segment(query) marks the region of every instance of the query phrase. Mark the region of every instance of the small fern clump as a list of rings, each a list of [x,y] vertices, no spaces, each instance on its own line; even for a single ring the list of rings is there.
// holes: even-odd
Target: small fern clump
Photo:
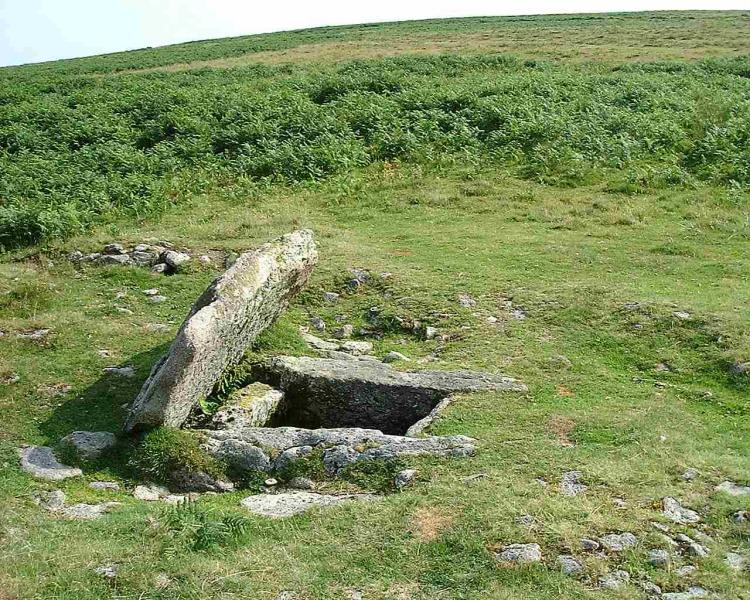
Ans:
[[[180,504],[165,508],[160,518],[160,525],[166,537],[165,553],[173,555],[188,551],[212,551],[224,546],[238,543],[247,533],[249,529],[249,520],[240,515],[222,514],[208,507],[203,506],[191,501],[187,501]]]

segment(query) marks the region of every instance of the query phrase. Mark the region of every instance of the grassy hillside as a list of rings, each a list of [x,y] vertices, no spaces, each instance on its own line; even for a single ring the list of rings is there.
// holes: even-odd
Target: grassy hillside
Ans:
[[[750,558],[750,525],[732,519],[750,500],[714,491],[724,479],[750,485],[750,377],[731,367],[750,360],[750,193],[750,14],[705,12],[468,19],[331,28],[205,42],[0,70],[0,295],[0,598],[272,598],[285,589],[304,599],[345,599],[358,589],[365,599],[479,598],[643,598],[641,584],[650,580],[669,593],[700,586],[724,598],[750,598],[747,573],[733,571],[723,560],[729,550]],[[198,294],[222,269],[224,258],[301,225],[315,230],[322,258],[308,291],[264,338],[259,353],[298,352],[297,327],[320,315],[331,328],[341,321],[363,326],[369,307],[434,324],[446,339],[421,341],[392,330],[373,340],[378,357],[395,349],[413,358],[408,367],[487,370],[519,377],[531,388],[525,397],[485,394],[460,398],[432,429],[437,434],[459,433],[477,438],[481,451],[468,460],[414,460],[421,474],[416,486],[365,505],[350,505],[276,522],[248,516],[238,505],[249,490],[199,500],[215,514],[249,518],[239,539],[215,549],[187,548],[160,506],[137,501],[128,493],[138,481],[123,456],[88,467],[82,479],[56,484],[35,481],[19,470],[16,449],[23,443],[52,444],[74,429],[118,431],[129,403]],[[66,259],[72,249],[93,252],[112,241],[133,245],[153,238],[214,258],[169,278],[135,267],[75,266]],[[32,502],[34,492],[63,488],[71,502],[118,500],[124,505],[97,522],[58,520]],[[352,266],[392,274],[386,289],[347,290],[335,307],[322,302],[324,290],[336,290]],[[614,531],[633,531],[639,546],[616,557],[583,552],[579,540]],[[517,541],[541,544],[543,563],[512,569],[494,562],[492,550]],[[667,523],[672,534],[704,535],[710,554],[705,559],[675,553],[651,522]],[[702,515],[698,528],[665,522],[659,503],[671,495]],[[590,489],[573,499],[558,493],[563,471],[579,470]],[[598,588],[599,577],[617,569],[626,569],[632,581],[616,592]],[[574,554],[586,567],[580,579],[564,576],[555,562],[558,554]],[[674,552],[667,568],[650,565],[647,552],[660,547]],[[93,492],[86,484],[103,479],[119,481],[121,492]],[[117,378],[104,367],[133,365],[135,378]],[[141,290],[157,287],[168,301],[152,304]],[[94,572],[105,563],[118,565],[113,581]],[[462,292],[478,300],[470,309],[456,302]],[[22,334],[40,328],[50,332],[36,340]],[[692,481],[681,477],[688,467],[699,471]]]

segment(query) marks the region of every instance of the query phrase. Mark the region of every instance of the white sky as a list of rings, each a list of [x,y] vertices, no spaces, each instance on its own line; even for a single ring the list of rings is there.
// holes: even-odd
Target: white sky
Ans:
[[[376,0],[370,3],[359,0],[243,0],[0,0],[0,66],[97,54],[195,40],[330,25],[446,17],[555,13],[706,9],[715,10],[750,9],[750,0],[522,0]]]

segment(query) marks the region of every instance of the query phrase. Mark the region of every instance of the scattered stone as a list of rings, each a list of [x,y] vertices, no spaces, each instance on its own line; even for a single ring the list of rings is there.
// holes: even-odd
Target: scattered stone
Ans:
[[[689,588],[686,592],[679,592],[663,593],[661,597],[664,600],[690,600],[694,598],[703,598],[708,596],[708,592],[704,589],[698,586],[694,586]]]
[[[74,453],[80,459],[86,461],[93,461],[98,459],[105,453],[114,447],[117,442],[115,435],[109,432],[98,432],[76,431],[59,440],[61,449]]]
[[[157,263],[151,268],[151,272],[157,274],[161,274],[168,273],[169,271],[169,267],[170,266],[165,263]]]
[[[16,337],[22,339],[34,340],[35,341],[41,340],[48,336],[50,329],[44,328],[35,329],[18,332],[16,333]]]
[[[168,250],[163,252],[159,259],[161,263],[166,263],[171,268],[177,270],[182,265],[190,261],[190,255],[172,250]]]
[[[675,498],[669,497],[665,497],[662,501],[663,515],[669,519],[677,523],[684,524],[696,523],[700,521],[700,517],[698,513],[692,510],[683,507]]]
[[[573,497],[587,490],[587,486],[581,482],[582,474],[580,471],[569,471],[564,473],[563,473],[560,484],[560,490],[563,495],[569,497]]]
[[[748,521],[748,511],[742,510],[738,510],[731,515],[731,519],[734,523],[738,524],[743,523]]]
[[[612,533],[603,536],[599,541],[604,548],[610,552],[622,552],[637,545],[637,539],[631,532],[625,532],[620,534]]]
[[[691,318],[691,314],[689,312],[683,311],[676,311],[672,313],[674,317],[675,317],[680,320],[688,320]]]
[[[625,500],[624,499],[619,497],[614,497],[616,498],[612,498],[612,502],[615,507],[619,509],[623,509],[627,508],[627,504]]]
[[[681,577],[687,577],[693,575],[697,571],[697,567],[690,565],[685,565],[680,567],[676,571],[677,575]]]
[[[648,580],[643,581],[637,582],[639,586],[647,596],[651,596],[658,597],[662,595],[662,590],[659,586]]]
[[[130,256],[126,254],[120,255],[103,255],[99,256],[96,260],[97,263],[104,266],[117,265],[126,266],[132,264],[132,260]]]
[[[685,534],[679,534],[675,536],[674,540],[687,551],[690,555],[702,558],[708,556],[710,552],[706,547],[700,544]]]
[[[322,332],[326,330],[326,324],[324,320],[319,316],[315,316],[310,319],[311,324],[317,331]]]
[[[275,600],[297,600],[297,596],[294,592],[290,591],[281,591],[275,598]]]
[[[458,301],[459,305],[465,308],[469,308],[475,306],[477,303],[474,298],[467,294],[458,294]]]
[[[356,356],[362,355],[369,354],[373,351],[373,344],[369,342],[365,341],[344,341],[341,345],[341,350]]]
[[[340,294],[333,292],[325,292],[323,296],[326,303],[334,304],[338,302],[340,298]]]
[[[147,323],[144,327],[147,331],[152,332],[161,333],[169,331],[169,326],[165,324],[155,323]]]
[[[479,480],[484,479],[487,477],[487,473],[478,473],[466,477],[462,479],[463,483],[468,484],[468,483],[472,483]]]
[[[287,483],[288,487],[295,489],[306,490],[310,490],[314,489],[315,485],[313,480],[306,477],[294,477]]]
[[[134,377],[136,373],[134,368],[131,366],[125,366],[121,367],[104,367],[103,372],[107,374],[115,375],[126,378],[130,378]]]
[[[738,496],[750,494],[750,486],[739,485],[736,483],[729,481],[725,481],[714,488],[718,491],[724,492],[732,496]]]
[[[596,541],[592,539],[586,538],[581,538],[580,543],[583,550],[589,552],[594,552],[600,549],[600,544]]]
[[[88,487],[94,490],[101,491],[120,491],[120,486],[117,482],[103,481],[90,482]]]
[[[137,266],[143,267],[150,266],[154,265],[158,259],[158,255],[156,253],[152,252],[134,250],[130,255],[132,262]]]
[[[208,396],[226,368],[240,360],[253,340],[274,321],[306,282],[317,260],[317,253],[311,231],[301,230],[285,236],[256,250],[243,254],[232,267],[212,283],[196,302],[179,331],[168,353],[156,364],[138,396],[133,403],[125,425],[125,430],[163,425],[178,427],[183,424],[200,399]]]
[[[412,484],[416,477],[418,472],[414,469],[406,469],[401,471],[395,476],[394,480],[394,484],[397,489],[403,489],[408,486]]]
[[[302,336],[303,340],[313,349],[324,351],[338,351],[341,347],[340,343],[330,341],[326,341],[314,335],[303,333]]]
[[[97,504],[88,504],[82,503],[64,507],[57,512],[64,517],[73,520],[93,520],[99,518],[116,506],[122,504],[118,502],[105,502]]]
[[[542,477],[538,477],[533,480],[538,484],[543,487],[548,487],[549,483]]]
[[[66,498],[65,494],[61,489],[48,492],[42,492],[36,495],[34,499],[39,506],[51,512],[55,512],[61,510],[64,506]]]
[[[628,572],[621,570],[616,570],[599,577],[598,582],[599,587],[603,589],[614,590],[619,590],[630,582],[630,576]]]
[[[500,553],[495,553],[496,561],[523,564],[540,562],[542,558],[541,547],[535,543],[528,544],[513,544],[504,546]]]
[[[746,563],[746,559],[741,554],[734,552],[727,552],[725,558],[725,564],[731,569],[735,571],[740,571],[744,570]]]
[[[107,565],[103,565],[95,568],[94,571],[95,574],[102,576],[108,579],[114,579],[117,577],[118,567],[117,565],[109,564]]]
[[[271,470],[271,464],[269,456],[261,449],[262,444],[255,445],[242,440],[230,437],[223,439],[209,439],[203,447],[206,451],[217,459],[224,462],[232,468],[240,472],[267,472]],[[244,435],[246,431],[264,431],[261,429],[248,429],[238,435]],[[217,437],[226,432],[216,432],[210,434]]]
[[[334,338],[341,339],[345,339],[349,338],[353,335],[354,329],[351,324],[347,324],[343,326],[334,330],[333,333]]]
[[[431,326],[427,326],[424,330],[424,338],[427,340],[433,340],[437,335],[437,330],[436,328]]]
[[[660,549],[651,549],[648,554],[648,562],[652,565],[656,567],[665,567],[669,564],[670,560],[670,555],[666,550]]]
[[[215,429],[239,429],[249,427],[262,427],[268,424],[283,400],[283,392],[261,383],[253,383],[232,393],[226,403],[213,415],[212,422]]]
[[[169,481],[173,488],[183,492],[207,492],[220,493],[234,491],[234,483],[221,480],[203,471],[195,470],[180,469],[169,474]]]
[[[535,519],[532,515],[526,514],[520,516],[516,518],[516,521],[520,524],[527,526],[531,526],[535,524],[536,520]]]
[[[151,288],[149,289],[143,290],[143,294],[150,297],[151,296],[155,296],[159,294],[159,290],[156,288]]]
[[[743,375],[750,374],[750,361],[745,362],[740,361],[733,363],[730,367],[730,372],[734,375]]]
[[[167,301],[167,297],[162,295],[156,295],[148,297],[148,300],[153,303],[162,303],[166,301]]]
[[[133,497],[140,500],[149,502],[156,501],[171,495],[170,491],[162,486],[150,485],[138,485],[133,492]]]
[[[573,576],[580,574],[583,570],[583,565],[571,555],[560,555],[557,559],[557,563],[561,571],[564,575]]]
[[[210,256],[206,255],[201,255],[199,258],[199,262],[203,265],[211,265],[213,261],[212,260]]]
[[[357,461],[359,454],[355,449],[347,445],[339,445],[325,450],[323,456],[323,462],[326,471],[331,474],[337,474],[342,470],[351,464]]]
[[[391,363],[395,362],[402,361],[406,362],[412,360],[400,352],[394,351],[390,351],[383,357],[382,361],[385,363]]]
[[[312,446],[307,445],[305,446],[296,447],[285,450],[275,459],[273,466],[276,471],[282,471],[295,462],[311,454],[313,450]]]
[[[317,506],[324,507],[329,507],[352,501],[373,500],[373,496],[365,494],[327,495],[304,491],[295,491],[276,494],[270,494],[250,496],[241,501],[241,505],[255,514],[271,518],[286,518],[305,512]]]
[[[689,468],[685,470],[685,471],[681,476],[683,480],[687,481],[691,481],[695,479],[700,473],[697,469],[693,468]]]
[[[19,449],[19,455],[21,459],[21,469],[36,478],[52,481],[57,481],[82,475],[81,469],[61,464],[54,455],[51,448],[43,446],[29,446]]]
[[[124,307],[120,307],[118,306],[114,308],[116,309],[116,311],[122,314],[129,315],[134,315],[133,311]]]

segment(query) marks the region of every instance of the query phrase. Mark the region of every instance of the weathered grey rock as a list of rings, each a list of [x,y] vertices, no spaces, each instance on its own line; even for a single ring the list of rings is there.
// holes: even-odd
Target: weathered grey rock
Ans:
[[[396,362],[401,361],[407,362],[411,360],[410,358],[399,352],[395,351],[390,351],[383,357],[382,361],[385,363],[392,363]]]
[[[590,539],[586,538],[582,538],[580,541],[582,549],[586,551],[591,552],[597,551],[600,547],[600,544],[595,540]]]
[[[648,596],[660,597],[662,593],[662,588],[650,581],[646,580],[638,582],[638,586],[643,590],[643,592]]]
[[[162,303],[167,301],[167,297],[162,295],[153,295],[155,296],[151,296],[147,299],[152,303]]]
[[[65,503],[66,497],[62,490],[54,490],[49,492],[42,492],[36,495],[34,499],[39,506],[51,512],[54,512],[62,509]]]
[[[157,501],[170,495],[171,495],[170,491],[165,487],[154,485],[139,485],[134,489],[133,496],[137,499],[145,501]]]
[[[182,265],[190,261],[191,257],[187,254],[171,250],[166,250],[159,258],[160,262],[167,264],[171,269],[178,269]]]
[[[734,523],[739,524],[748,521],[749,516],[748,511],[742,510],[738,510],[731,515],[731,519]]]
[[[356,341],[348,340],[342,342],[340,347],[341,351],[357,356],[369,354],[373,351],[373,344],[366,341]]]
[[[557,563],[560,570],[563,574],[570,576],[574,576],[583,572],[583,566],[573,555],[560,555],[557,559]]]
[[[284,392],[287,405],[296,416],[296,423],[314,426],[350,427],[366,425],[388,433],[401,434],[411,425],[428,414],[445,397],[454,392],[493,391],[525,392],[527,387],[512,378],[469,372],[422,371],[418,372],[400,372],[378,361],[356,361],[302,357],[277,357],[268,361],[257,370],[258,377]]]
[[[60,439],[60,446],[63,451],[73,452],[80,460],[91,461],[96,460],[116,445],[117,441],[115,435],[109,432],[98,432],[76,431]]]
[[[425,326],[423,333],[424,337],[426,340],[430,340],[434,339],[437,335],[437,333],[438,333],[436,328],[431,326],[427,326],[426,328]]]
[[[458,301],[459,305],[465,308],[469,308],[476,305],[476,300],[468,294],[463,293],[458,295]]]
[[[55,456],[51,448],[43,446],[28,446],[19,449],[22,470],[30,474],[35,478],[53,481],[57,481],[82,475],[81,469],[65,465],[59,462]]]
[[[599,588],[611,590],[619,590],[629,583],[630,579],[629,573],[623,570],[616,570],[601,576],[598,580]]]
[[[234,469],[245,472],[268,472],[271,468],[270,458],[260,447],[238,439],[227,438],[220,441],[215,439],[209,439],[204,446],[205,450],[217,459],[226,463]]]
[[[536,523],[536,519],[531,515],[529,514],[525,514],[520,516],[515,519],[517,523],[530,527]]]
[[[338,351],[341,347],[340,343],[333,341],[327,341],[308,333],[303,333],[302,336],[303,340],[312,348],[316,350],[327,351]]]
[[[408,437],[416,437],[421,435],[427,428],[431,426],[438,417],[453,401],[452,397],[448,396],[439,402],[430,412],[430,413],[412,425],[408,428],[405,435]]]
[[[99,518],[108,512],[113,508],[122,504],[118,502],[103,502],[105,503],[93,504],[80,503],[64,507],[56,512],[65,518],[73,520],[93,520]]]
[[[310,490],[314,489],[315,485],[313,480],[306,477],[294,477],[287,484],[289,488],[304,490]]]
[[[134,250],[130,255],[131,258],[134,264],[138,266],[151,266],[155,265],[158,259],[158,255],[154,252],[142,251]]]
[[[687,481],[691,481],[695,479],[700,473],[697,469],[693,468],[689,468],[685,470],[685,471],[681,476],[683,480]]]
[[[684,534],[679,534],[675,536],[674,540],[690,555],[702,558],[707,557],[710,553],[709,549],[699,543],[690,537]]]
[[[698,586],[693,586],[684,592],[677,592],[663,593],[661,597],[664,600],[690,600],[694,598],[701,598],[708,597],[708,591]]]
[[[338,328],[333,331],[333,337],[339,339],[346,339],[351,337],[354,332],[354,328],[350,323]]]
[[[310,324],[318,331],[322,332],[326,330],[326,323],[320,316],[315,316],[310,319]]]
[[[265,494],[247,497],[241,501],[241,505],[255,514],[272,518],[287,518],[305,512],[315,507],[329,507],[356,500],[371,500],[375,497],[366,494],[346,495],[328,495],[302,491],[274,494]]]
[[[157,263],[152,267],[151,272],[158,274],[163,274],[168,272],[169,270],[169,266],[165,263]]]
[[[665,567],[669,564],[670,560],[670,556],[668,551],[661,549],[651,549],[648,554],[648,562],[652,565],[656,567]]]
[[[337,474],[351,464],[357,461],[359,454],[355,449],[347,445],[339,445],[325,450],[323,456],[323,461],[326,471],[331,474]]]
[[[212,423],[218,429],[234,429],[250,427],[260,427],[268,425],[283,399],[283,393],[271,387],[261,383],[253,383],[234,392],[227,401],[213,416]]]
[[[394,480],[394,484],[397,489],[403,489],[408,486],[412,484],[418,474],[417,470],[413,469],[405,469],[396,474]]]
[[[725,558],[725,564],[732,570],[737,571],[741,571],[745,569],[746,561],[745,557],[739,553],[733,552],[727,552]]]
[[[324,300],[328,303],[334,304],[338,302],[340,297],[340,294],[333,292],[325,292],[323,298],[324,296]]]
[[[750,486],[740,485],[736,483],[729,481],[725,481],[714,488],[717,490],[728,494],[732,496],[739,496],[746,495],[750,494]]]
[[[274,460],[273,465],[274,470],[278,471],[282,471],[287,468],[295,462],[311,454],[313,450],[312,446],[307,445],[305,446],[295,447],[285,450]]]
[[[135,376],[135,369],[131,366],[125,366],[121,367],[105,367],[103,370],[104,373],[118,376],[126,378],[131,378]]]
[[[132,260],[129,255],[125,254],[120,255],[102,255],[95,260],[98,264],[107,266],[110,265],[128,265],[132,264]]]
[[[671,497],[665,497],[662,501],[663,515],[669,519],[677,523],[684,524],[696,523],[700,521],[700,517],[698,513],[690,509],[684,508],[679,501]]]
[[[750,374],[750,361],[745,362],[743,361],[737,361],[730,366],[730,372],[735,375],[743,375]]]
[[[118,565],[107,564],[109,565],[102,565],[94,569],[94,573],[103,577],[107,579],[114,579],[117,577],[118,569]]]
[[[106,255],[122,255],[126,254],[126,251],[122,244],[116,243],[111,243],[106,245],[103,249],[102,253]]]
[[[604,536],[599,540],[602,546],[607,550],[611,552],[622,552],[637,545],[637,539],[631,532],[625,532],[620,534],[611,533]]]
[[[179,470],[169,474],[170,485],[176,490],[184,492],[228,492],[234,490],[234,485],[230,482],[220,480],[202,471],[195,471]]]
[[[511,544],[503,547],[501,553],[495,553],[496,560],[503,562],[507,562],[520,564],[540,562],[542,559],[541,547],[535,543],[527,544]]]
[[[676,570],[676,574],[680,577],[687,577],[693,575],[697,571],[697,567],[693,565],[685,565],[680,567]]]
[[[96,481],[89,483],[88,487],[94,490],[101,491],[119,491],[120,487],[119,483],[115,482],[107,481]]]
[[[180,427],[200,399],[208,396],[226,368],[240,360],[253,340],[275,320],[306,282],[318,258],[311,231],[302,229],[241,256],[234,265],[210,285],[197,301],[179,331],[168,353],[156,364],[131,408],[124,427],[128,431],[162,425]]]
[[[562,474],[560,485],[560,491],[564,496],[571,497],[577,496],[577,495],[586,491],[587,487],[585,484],[581,483],[582,475],[581,471],[569,471]]]

